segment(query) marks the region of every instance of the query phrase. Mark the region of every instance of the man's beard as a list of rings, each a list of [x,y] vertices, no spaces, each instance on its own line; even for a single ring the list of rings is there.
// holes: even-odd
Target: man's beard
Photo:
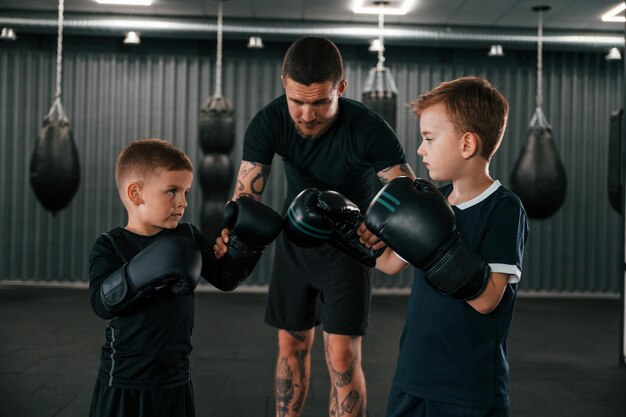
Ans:
[[[316,139],[320,137],[326,133],[334,123],[336,119],[336,116],[335,118],[315,134],[307,134],[304,132],[299,128],[299,124],[292,119],[291,118],[292,123],[298,134],[302,137],[306,139]]]

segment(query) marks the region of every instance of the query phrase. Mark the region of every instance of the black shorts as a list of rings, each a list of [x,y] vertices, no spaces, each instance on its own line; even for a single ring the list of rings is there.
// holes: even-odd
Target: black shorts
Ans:
[[[270,282],[265,318],[266,323],[277,328],[287,330],[307,330],[319,324],[323,324],[323,329],[328,333],[355,336],[365,335],[368,323],[369,310],[371,299],[371,278],[370,269],[356,261],[345,256],[341,252],[329,245],[313,248],[300,248],[290,242],[282,233],[277,240],[272,278]]]
[[[195,417],[195,411],[193,387],[190,380],[183,385],[166,389],[150,389],[146,390],[117,388],[97,380],[94,388],[90,411],[90,417]]]

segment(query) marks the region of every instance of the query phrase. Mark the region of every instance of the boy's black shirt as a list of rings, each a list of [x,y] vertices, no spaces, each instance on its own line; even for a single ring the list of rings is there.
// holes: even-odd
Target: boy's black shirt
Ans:
[[[493,186],[471,202],[452,207],[456,217],[457,229],[472,247],[487,261],[493,272],[505,273],[512,277],[497,308],[489,314],[481,314],[466,303],[439,293],[426,283],[421,270],[416,268],[408,304],[407,316],[400,343],[400,349],[394,383],[399,390],[415,397],[464,406],[501,409],[509,406],[509,373],[507,339],[513,316],[518,280],[521,274],[524,246],[529,232],[526,214],[518,197],[497,182]],[[452,188],[449,184],[439,189],[446,197],[450,194]]]
[[[191,338],[194,322],[194,295],[176,296],[167,287],[144,300],[126,315],[112,318],[104,308],[100,299],[100,287],[104,279],[156,240],[165,236],[184,236],[193,239],[201,250],[203,263],[202,276],[210,282],[218,278],[217,262],[209,244],[199,231],[192,224],[182,223],[175,229],[166,229],[153,236],[142,236],[118,227],[98,237],[91,251],[89,263],[91,304],[96,314],[103,318],[111,318],[106,328],[106,340],[101,349],[101,361],[98,377],[103,383],[121,388],[136,389],[165,389],[183,384],[190,378],[189,365],[189,355],[192,349]]]

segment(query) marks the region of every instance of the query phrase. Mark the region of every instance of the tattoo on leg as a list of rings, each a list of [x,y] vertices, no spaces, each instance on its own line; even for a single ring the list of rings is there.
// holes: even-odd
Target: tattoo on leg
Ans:
[[[356,390],[351,390],[341,404],[341,415],[350,414],[359,400],[360,396]]]
[[[300,374],[300,391],[296,400],[293,406],[293,410],[298,413],[300,412],[304,403],[305,395],[307,388],[308,383],[307,378],[305,364],[306,358],[308,354],[308,350],[307,349],[297,351],[295,355],[298,362],[298,366]]]
[[[287,331],[292,337],[301,342],[304,342],[306,338],[306,336],[304,332],[300,331],[289,331],[291,330]]]
[[[349,385],[352,381],[357,357],[355,356],[352,360],[347,370],[343,372],[337,371],[333,366],[330,359],[328,349],[328,343],[325,343],[325,354],[329,371],[333,384],[337,387],[343,387]]]
[[[276,405],[279,416],[284,416],[287,414],[289,407],[294,395],[294,389],[292,381],[293,373],[286,357],[279,358],[279,360],[277,365],[275,387],[276,391]]]
[[[339,409],[338,392],[334,384],[333,384],[331,388],[331,392],[329,400],[329,416],[332,417],[337,417],[338,415]]]

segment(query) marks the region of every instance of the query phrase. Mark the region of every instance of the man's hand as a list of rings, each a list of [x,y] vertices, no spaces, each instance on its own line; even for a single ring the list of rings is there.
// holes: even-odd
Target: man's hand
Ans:
[[[364,222],[362,222],[357,231],[357,233],[360,237],[359,241],[367,247],[371,247],[374,251],[382,248],[387,245],[382,241],[375,235],[369,230],[367,228]]]
[[[213,246],[213,251],[217,260],[221,258],[228,252],[228,246],[227,244],[230,238],[230,234],[229,229],[225,228],[221,230],[221,235],[216,238],[216,242]]]

